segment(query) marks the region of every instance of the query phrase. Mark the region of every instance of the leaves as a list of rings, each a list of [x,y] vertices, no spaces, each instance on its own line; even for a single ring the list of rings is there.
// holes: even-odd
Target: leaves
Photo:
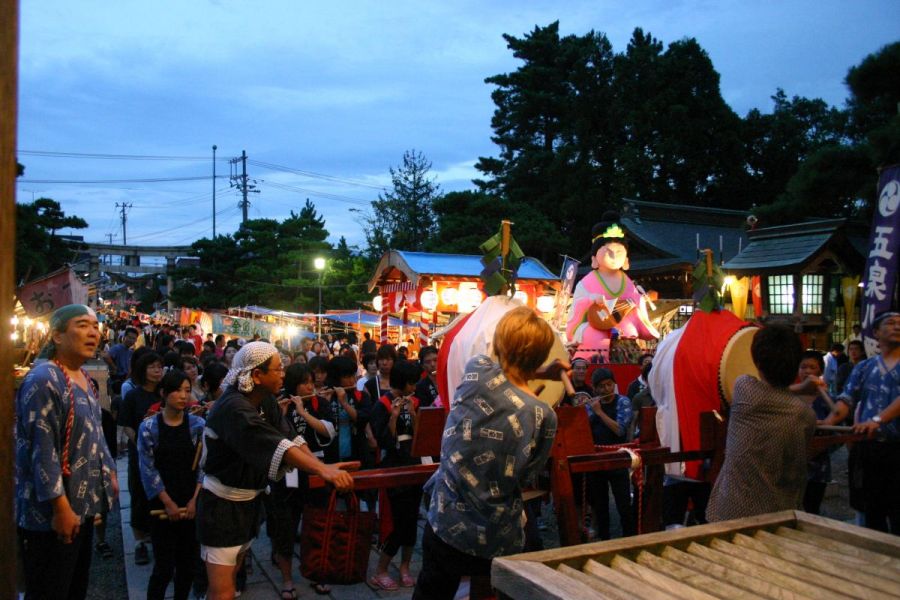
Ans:
[[[88,226],[87,222],[76,216],[67,216],[58,201],[48,198],[40,198],[31,203],[16,203],[16,280],[21,283],[34,279],[75,260],[78,247],[68,243],[55,234],[63,228],[82,229]]]
[[[316,312],[318,308],[318,294],[321,285],[323,307],[327,309],[340,308],[355,308],[360,300],[366,297],[365,282],[368,276],[365,261],[350,248],[343,236],[334,250],[327,240],[328,234],[324,218],[318,215],[314,205],[308,200],[298,213],[291,211],[290,216],[282,221],[262,219],[248,221],[233,235],[199,240],[192,245],[194,256],[200,257],[199,266],[180,269],[174,274],[178,283],[171,297],[179,304],[199,308],[223,308],[231,306],[260,305],[275,309],[297,312]],[[316,257],[326,258],[326,269],[322,272],[315,270],[313,264]]]
[[[372,202],[372,213],[365,216],[366,225],[367,256],[375,263],[388,249],[421,251],[426,249],[427,241],[438,229],[431,203],[440,195],[440,188],[428,174],[432,165],[421,152],[410,150],[404,153],[401,167],[390,169],[394,189],[379,194],[378,199]]]

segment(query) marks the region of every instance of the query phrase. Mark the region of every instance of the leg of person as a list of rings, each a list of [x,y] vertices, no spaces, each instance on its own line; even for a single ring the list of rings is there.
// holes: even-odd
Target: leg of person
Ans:
[[[241,546],[224,548],[201,546],[201,556],[206,563],[206,567],[208,583],[206,600],[233,600],[236,589],[236,579],[238,568],[243,562],[245,554],[253,540]]]
[[[154,549],[154,559],[153,569],[148,582],[147,595],[148,600],[163,600],[168,586],[173,576],[176,566],[176,548],[180,541],[176,531],[179,522],[171,522],[167,520],[154,519],[155,522],[151,523],[150,535]]]
[[[430,525],[426,522],[423,537],[423,564],[412,596],[413,600],[453,600],[458,589],[461,577],[465,575],[473,577],[489,577],[491,560],[472,556],[464,553],[447,544],[436,535]]]
[[[393,528],[382,546],[375,572],[369,580],[369,585],[377,589],[395,590],[399,587],[398,583],[389,575],[388,570],[390,563],[402,545],[405,529],[405,521],[408,509],[408,501],[405,496],[405,488],[395,488],[387,490],[388,501],[390,505]]]
[[[540,516],[542,499],[538,497],[524,503],[524,508],[527,518],[525,526],[525,543],[523,551],[526,552],[543,550],[543,545],[538,526],[538,520]]]
[[[25,600],[50,599],[85,598],[90,567],[92,528],[83,526],[71,544],[63,544],[53,531],[43,532],[18,529],[18,541],[24,569],[25,583]],[[88,557],[82,556],[85,538],[87,539]]]
[[[107,523],[109,515],[108,511],[100,513],[100,519],[95,526],[95,538],[94,547],[103,559],[110,559],[113,557],[113,553],[112,549],[106,540]]]
[[[134,560],[136,565],[145,565],[150,563],[150,556],[146,543],[149,539],[149,534],[151,523],[149,503],[141,481],[137,465],[132,465],[129,460],[128,477],[129,494],[131,501],[130,515],[131,521],[131,526],[137,544],[135,548]]]
[[[676,482],[663,486],[663,518],[664,526],[683,525],[684,523],[687,506],[687,495],[685,492],[686,484],[682,482]]]
[[[826,488],[826,483],[817,481],[808,481],[804,494],[803,501],[803,507],[804,511],[816,515],[820,514],[820,509]]]
[[[83,600],[87,597],[93,549],[93,520],[89,517],[86,523],[82,525],[78,535],[73,542],[76,552],[75,565],[70,582],[68,598],[72,600]]]
[[[628,470],[616,470],[609,473],[609,482],[620,519],[621,527],[623,536],[630,536],[635,534],[636,530],[636,523],[632,509],[631,498],[631,484]]]
[[[189,596],[194,577],[195,559],[198,549],[196,539],[195,524],[194,520],[185,520],[178,523],[176,533],[177,541],[175,552],[174,600],[187,600]]]
[[[414,547],[416,543],[418,530],[417,525],[419,508],[422,497],[422,487],[412,486],[405,489],[399,499],[400,509],[402,516],[395,524],[398,535],[398,540],[401,546],[401,561],[399,569],[401,579],[400,583],[404,587],[414,587],[416,581],[410,572],[410,564]]]
[[[597,538],[605,540],[610,538],[609,500],[608,498],[609,488],[609,476],[608,472],[597,472],[585,475],[589,491],[589,499],[593,515],[593,523]]]
[[[900,442],[891,442],[870,441],[861,444],[863,474],[865,527],[889,533],[900,530],[898,519],[900,515],[900,486],[896,475],[900,470]]]

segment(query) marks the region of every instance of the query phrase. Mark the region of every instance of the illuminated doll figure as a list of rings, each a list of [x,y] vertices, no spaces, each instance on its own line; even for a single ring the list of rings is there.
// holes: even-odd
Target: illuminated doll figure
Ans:
[[[657,339],[659,334],[650,321],[647,311],[647,297],[625,272],[629,267],[625,232],[617,223],[618,215],[614,213],[605,213],[602,221],[594,225],[592,232],[592,271],[575,286],[572,306],[567,325],[567,334],[570,341],[579,343],[575,357],[589,358],[597,353],[605,361],[609,359],[610,339],[616,336],[620,339]]]

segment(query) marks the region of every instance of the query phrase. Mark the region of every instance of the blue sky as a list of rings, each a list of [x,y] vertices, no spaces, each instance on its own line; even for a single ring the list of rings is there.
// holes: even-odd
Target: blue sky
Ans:
[[[470,189],[477,157],[497,155],[489,136],[493,105],[485,78],[518,67],[501,34],[521,35],[559,19],[562,34],[604,31],[618,53],[638,25],[665,43],[695,36],[721,75],[722,95],[740,116],[755,107],[768,113],[777,86],[791,95],[819,97],[838,107],[847,99],[843,79],[848,68],[883,45],[900,39],[900,1],[818,1],[805,2],[675,1],[416,1],[155,1],[27,0],[21,4],[19,150],[27,174],[18,185],[18,201],[45,196],[58,200],[66,211],[89,220],[90,228],[81,232],[90,241],[123,241],[116,203],[129,202],[127,242],[154,245],[186,244],[211,234],[212,184],[208,179],[157,183],[45,183],[66,181],[209,177],[213,144],[218,145],[217,175],[229,175],[228,160],[246,150],[250,160],[290,167],[306,174],[284,172],[252,164],[248,170],[261,192],[251,196],[250,217],[282,218],[311,198],[335,240],[343,234],[352,244],[364,241],[357,216],[390,180],[388,168],[400,164],[404,150],[419,149],[433,164],[433,173],[444,191]],[[237,192],[222,178],[217,183],[217,233],[233,233],[240,220]],[[28,152],[190,157],[197,160],[132,160],[36,155]]]

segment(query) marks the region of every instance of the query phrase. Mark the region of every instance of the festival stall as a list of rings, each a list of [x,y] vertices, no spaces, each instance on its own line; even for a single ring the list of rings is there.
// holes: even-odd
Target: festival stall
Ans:
[[[408,322],[411,314],[418,314],[420,323],[418,337],[422,346],[428,343],[435,326],[447,323],[454,315],[470,313],[482,303],[486,296],[482,273],[487,270],[480,255],[447,254],[389,250],[382,256],[368,285],[369,292],[378,291],[372,303],[380,313],[380,338],[383,343],[389,340],[389,315],[399,314],[404,324]],[[560,287],[559,279],[535,258],[523,257],[519,266],[516,282],[516,298],[523,303],[548,315],[556,308],[556,292]]]

